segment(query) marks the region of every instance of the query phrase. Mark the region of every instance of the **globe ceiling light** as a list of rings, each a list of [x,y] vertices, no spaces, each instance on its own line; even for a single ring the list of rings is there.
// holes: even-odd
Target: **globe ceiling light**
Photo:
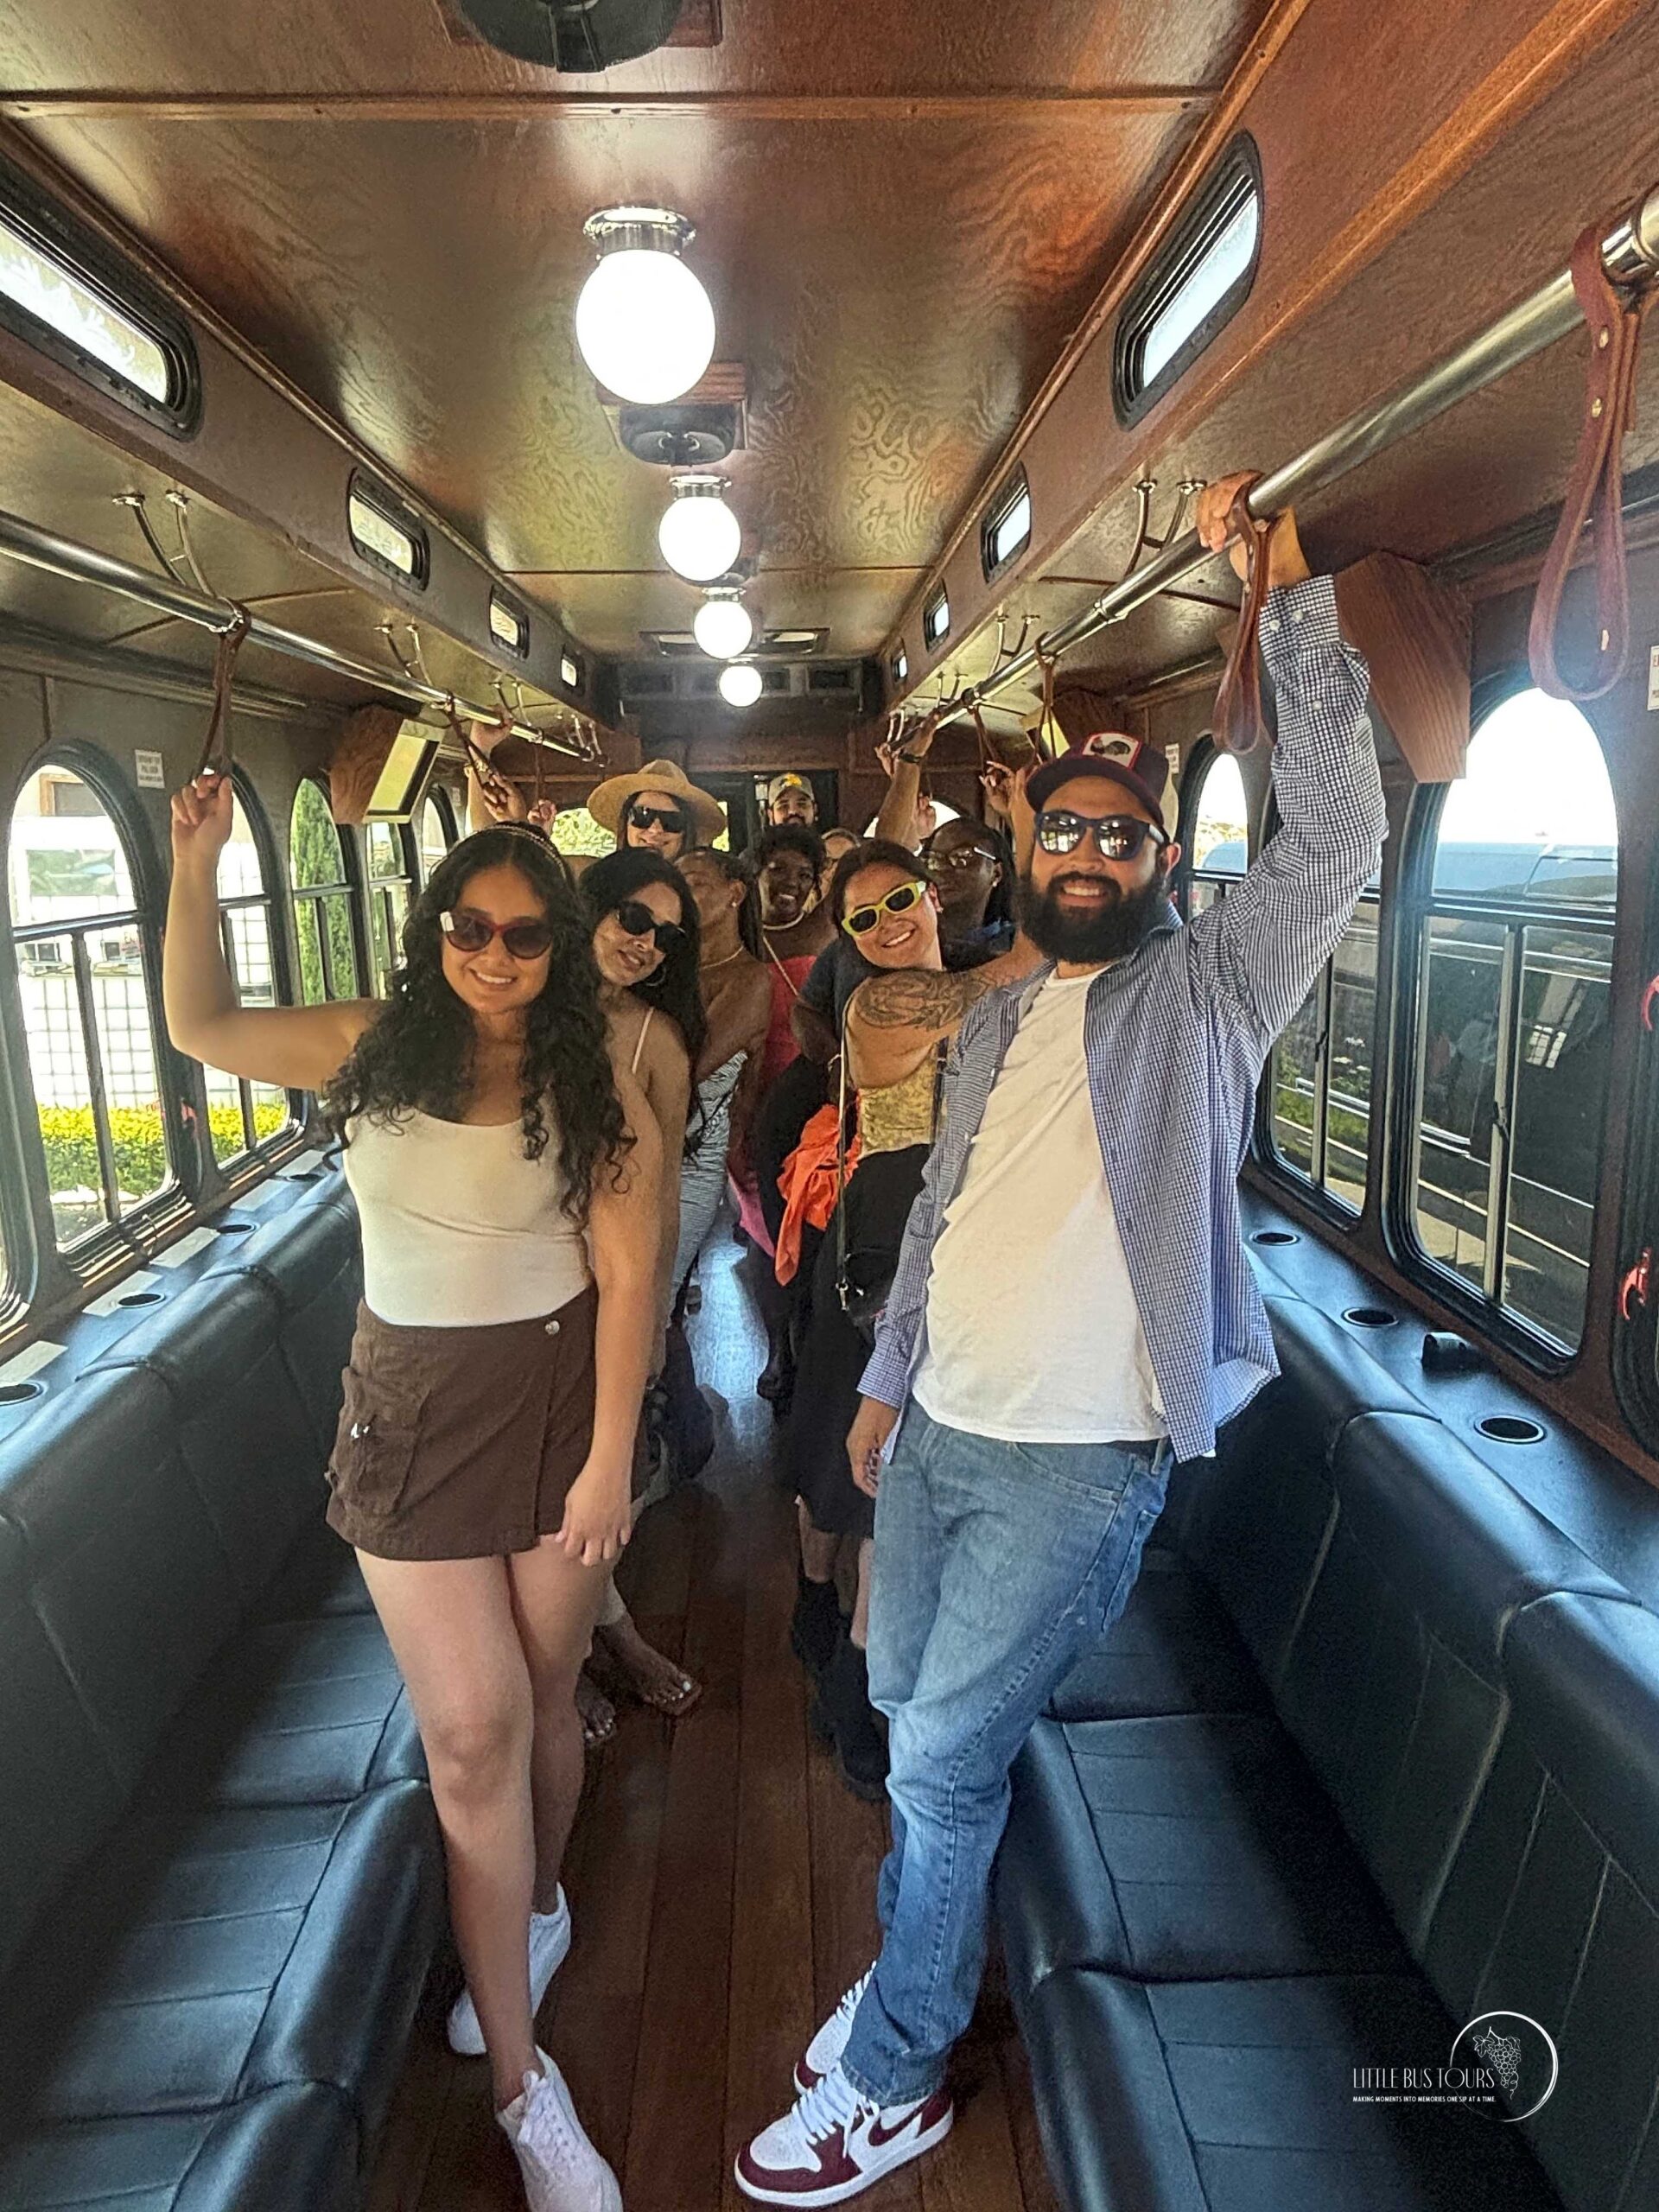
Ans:
[[[583,230],[601,257],[582,288],[575,308],[575,337],[583,359],[597,380],[620,398],[639,405],[658,405],[677,399],[700,382],[712,359],[716,338],[713,307],[699,278],[679,257],[696,232],[685,218],[664,209],[626,207],[603,210],[589,218]]]
[[[755,703],[761,696],[763,683],[760,669],[751,663],[734,662],[723,669],[719,678],[718,687],[722,698],[733,707],[747,708]]]
[[[754,635],[753,620],[736,591],[712,591],[696,612],[692,630],[697,645],[709,657],[722,660],[733,660],[748,650]]]
[[[673,498],[659,524],[658,543],[665,562],[679,575],[693,582],[708,583],[728,573],[738,559],[741,545],[741,525],[723,499],[724,483],[718,476],[685,474],[670,478]]]

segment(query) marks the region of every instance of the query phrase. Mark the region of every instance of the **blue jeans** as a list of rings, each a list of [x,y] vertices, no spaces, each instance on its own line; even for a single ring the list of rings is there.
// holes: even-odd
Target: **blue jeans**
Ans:
[[[1167,1446],[1014,1445],[966,1434],[933,1422],[912,1402],[880,1484],[877,1503],[868,1658],[872,1700],[890,1719],[890,1795],[893,1844],[879,1878],[882,1948],[842,2062],[855,2089],[885,2106],[924,2099],[942,2083],[949,2050],[969,2024],[983,1971],[991,1867],[1007,1822],[1010,1767],[1036,1719],[1081,1651],[1116,1619],[1134,1584],[1145,1541],[1163,1504],[1172,1458]]]

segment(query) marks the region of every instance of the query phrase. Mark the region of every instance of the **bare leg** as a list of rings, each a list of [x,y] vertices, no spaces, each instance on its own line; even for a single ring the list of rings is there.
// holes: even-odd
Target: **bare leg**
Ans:
[[[849,1632],[850,1642],[861,1651],[867,1648],[870,1599],[871,1569],[874,1546],[873,1540],[866,1538],[861,1541],[858,1548],[856,1595]]]
[[[536,1908],[550,1912],[556,1904],[560,1867],[579,1800],[583,1776],[584,1747],[575,1699],[578,1676],[591,1644],[593,1627],[608,1580],[607,1570],[573,1563],[553,1539],[546,1536],[532,1551],[512,1554],[506,1562],[512,1582],[512,1606],[528,1672],[534,1719],[530,1764],[533,1808]]]
[[[813,1527],[804,1501],[798,1498],[797,1508],[803,1569],[808,1580],[825,1584],[833,1579],[841,1538],[834,1534],[827,1535]]]
[[[389,1560],[359,1553],[364,1575],[407,1686],[423,1744],[446,1853],[452,1923],[490,2059],[498,2107],[519,2094],[524,2073],[539,2071],[530,2005],[527,1934],[536,1866],[531,1781],[533,1706],[531,1671],[516,1620],[507,1562],[499,1558],[415,1562]]]

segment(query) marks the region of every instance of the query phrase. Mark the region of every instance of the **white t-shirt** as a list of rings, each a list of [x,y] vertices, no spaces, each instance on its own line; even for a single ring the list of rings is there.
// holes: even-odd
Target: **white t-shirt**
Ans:
[[[1090,976],[1047,979],[1027,1009],[999,1073],[934,1250],[925,1309],[926,1350],[912,1389],[930,1418],[967,1433],[1011,1442],[1077,1444],[1149,1439],[1165,1434],[1166,1424],[1104,1171],[1088,1085],[1083,1033]]]

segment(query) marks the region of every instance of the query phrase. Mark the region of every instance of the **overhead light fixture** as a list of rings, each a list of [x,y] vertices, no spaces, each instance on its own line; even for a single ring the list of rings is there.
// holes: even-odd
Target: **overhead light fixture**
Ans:
[[[658,541],[664,558],[676,573],[693,582],[708,583],[728,573],[741,555],[742,527],[723,499],[724,481],[716,476],[692,474],[670,478],[673,498],[659,524]]]
[[[713,308],[700,280],[679,257],[696,234],[690,221],[670,210],[624,207],[601,211],[588,219],[583,232],[601,257],[578,296],[575,334],[582,359],[599,382],[623,400],[639,405],[660,405],[678,398],[700,383],[713,357],[716,335]]]
[[[694,617],[693,633],[698,645],[712,658],[732,661],[748,650],[755,633],[753,619],[736,589],[712,590]]]
[[[760,699],[763,688],[761,671],[751,663],[734,662],[721,671],[718,685],[721,697],[730,705],[740,708],[749,708]]]

